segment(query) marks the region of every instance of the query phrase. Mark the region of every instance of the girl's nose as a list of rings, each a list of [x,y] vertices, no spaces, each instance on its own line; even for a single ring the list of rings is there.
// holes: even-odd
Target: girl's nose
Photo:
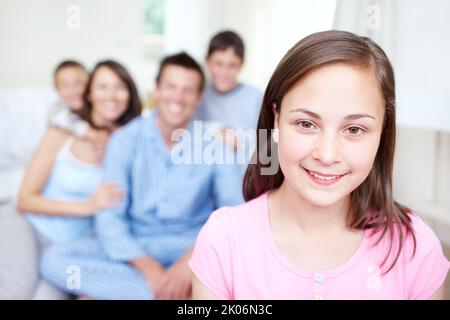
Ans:
[[[339,144],[338,138],[332,134],[323,134],[318,140],[316,146],[314,150],[313,157],[321,162],[325,165],[331,165],[335,163],[340,161],[340,157]]]

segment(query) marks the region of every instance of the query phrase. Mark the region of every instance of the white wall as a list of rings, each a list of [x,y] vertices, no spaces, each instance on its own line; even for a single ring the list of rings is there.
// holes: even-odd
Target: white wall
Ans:
[[[142,95],[152,87],[158,61],[162,53],[154,46],[145,46],[142,31],[143,0],[1,0],[0,5],[0,37],[2,45],[0,52],[0,86],[52,85],[51,73],[57,63],[63,59],[72,58],[80,60],[91,68],[99,59],[110,58],[117,59],[129,69],[136,81]],[[235,30],[243,36],[247,48],[246,60],[242,74],[242,80],[252,83],[263,89],[280,58],[295,42],[310,33],[331,28],[334,11],[335,0],[170,0],[165,0],[165,20],[164,53],[171,53],[181,50],[186,50],[202,63],[212,34],[226,28]],[[66,11],[73,5],[79,7],[81,20],[80,29],[68,28],[73,14]]]
[[[144,56],[142,34],[142,0],[9,0],[1,0],[0,5],[0,37],[1,41],[0,60],[0,86],[9,86],[52,85],[52,72],[56,64],[63,59],[72,58],[77,59],[84,63],[90,68],[100,59],[113,58],[124,64],[132,74],[142,91],[152,80],[149,76],[153,67],[144,61]],[[70,29],[72,20],[75,16],[67,11],[72,4],[80,8],[80,29]]]
[[[242,72],[241,79],[264,89],[276,65],[287,50],[302,38],[310,33],[331,28],[334,14],[335,0],[226,0],[166,0],[166,23],[165,46],[166,52],[174,52],[184,48],[200,61],[204,60],[209,40],[216,33],[224,29],[231,29],[238,32],[243,38],[246,46],[246,60]]]
[[[450,72],[450,12],[450,2],[446,0],[394,0],[338,0],[334,27],[338,29],[347,30],[362,35],[369,36],[379,44],[386,52],[394,66],[396,76],[398,116],[398,124],[404,126],[445,131],[450,132],[450,82],[447,77]]]

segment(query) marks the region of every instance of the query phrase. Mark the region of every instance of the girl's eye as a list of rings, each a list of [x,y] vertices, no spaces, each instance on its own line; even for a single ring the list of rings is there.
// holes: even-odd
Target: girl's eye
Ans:
[[[357,127],[350,127],[345,130],[351,135],[355,136],[360,134],[364,132],[365,131],[361,128]]]
[[[305,121],[300,121],[296,124],[299,125],[301,129],[310,129],[315,128],[315,125],[309,121],[307,121],[303,120]]]

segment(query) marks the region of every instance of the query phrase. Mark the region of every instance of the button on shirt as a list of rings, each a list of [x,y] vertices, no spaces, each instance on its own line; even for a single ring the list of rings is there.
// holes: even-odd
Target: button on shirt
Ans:
[[[171,153],[165,144],[156,123],[157,111],[153,111],[146,117],[137,118],[113,134],[108,144],[104,161],[104,181],[117,181],[125,191],[125,197],[119,207],[101,211],[96,217],[96,231],[103,248],[112,259],[124,261],[132,260],[147,254],[148,248],[160,248],[162,253],[187,250],[193,245],[198,232],[209,216],[211,212],[220,207],[235,205],[243,202],[239,167],[231,164],[177,164],[172,161]],[[188,143],[187,147],[194,147],[194,131],[191,124],[188,130],[192,139],[184,139],[178,143]],[[199,147],[188,149],[192,154],[202,152],[209,146],[206,142]],[[221,140],[219,143],[223,148],[227,148]]]

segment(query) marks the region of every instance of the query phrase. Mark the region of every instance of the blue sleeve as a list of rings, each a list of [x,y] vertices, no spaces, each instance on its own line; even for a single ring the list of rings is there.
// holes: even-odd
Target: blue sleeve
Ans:
[[[104,159],[104,181],[113,181],[119,183],[125,194],[124,199],[118,207],[101,211],[96,216],[96,231],[100,242],[109,257],[114,260],[124,261],[128,261],[136,259],[145,255],[145,253],[130,232],[130,225],[129,210],[132,199],[131,194],[131,176],[132,162],[134,151],[135,138],[129,132],[119,131],[113,135],[108,143]]]

